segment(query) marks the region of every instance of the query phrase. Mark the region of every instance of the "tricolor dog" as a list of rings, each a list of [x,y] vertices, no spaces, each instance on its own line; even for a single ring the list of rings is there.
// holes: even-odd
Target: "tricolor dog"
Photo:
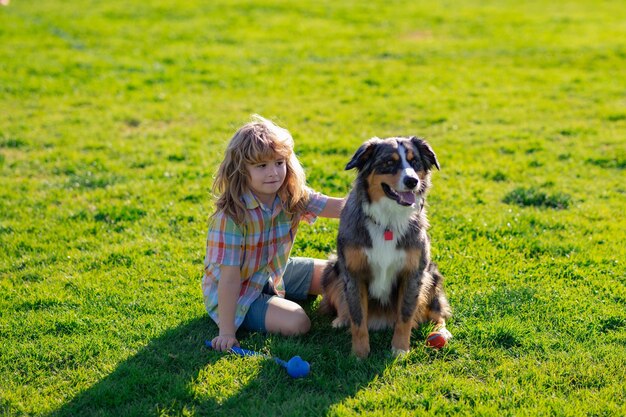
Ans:
[[[447,340],[451,335],[445,328],[445,321],[450,315],[450,308],[442,287],[443,278],[430,258],[430,240],[426,230],[429,226],[425,211],[425,196],[431,184],[431,168],[440,166],[435,154],[426,141],[416,137],[393,137],[385,139],[373,138],[363,143],[346,166],[346,170],[357,168],[358,174],[341,215],[337,243],[337,257],[329,262],[322,279],[323,291],[322,310],[337,312],[337,317],[333,322],[334,327],[350,325],[352,336],[352,351],[357,357],[365,358],[370,354],[369,331],[390,327],[394,329],[391,347],[396,356],[410,351],[411,329],[431,320]]]

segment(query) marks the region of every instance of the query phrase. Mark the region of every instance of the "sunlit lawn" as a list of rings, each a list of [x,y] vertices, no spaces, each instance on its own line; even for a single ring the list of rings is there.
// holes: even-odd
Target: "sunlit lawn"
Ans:
[[[271,1],[15,1],[0,10],[0,412],[4,415],[222,415],[226,416],[293,415],[626,415],[626,184],[626,9],[620,1],[529,2]],[[209,188],[227,140],[254,112],[273,119],[291,131],[311,186],[327,195],[346,195],[355,174],[342,169],[361,142],[373,136],[418,135],[428,139],[443,168],[434,174],[429,203],[433,256],[446,278],[446,290],[455,313],[448,326],[456,338],[439,353],[423,346],[428,327],[413,332],[411,354],[399,361],[390,356],[390,331],[372,334],[372,357],[360,362],[350,355],[350,333],[330,328],[331,317],[319,315],[317,298],[306,304],[314,325],[310,334],[295,339],[241,332],[242,346],[286,358],[299,354],[312,364],[311,375],[294,381],[270,361],[214,353],[203,346],[218,331],[204,311],[200,285],[207,219],[214,207]],[[334,250],[338,221],[322,220],[301,229],[293,254],[325,258]]]

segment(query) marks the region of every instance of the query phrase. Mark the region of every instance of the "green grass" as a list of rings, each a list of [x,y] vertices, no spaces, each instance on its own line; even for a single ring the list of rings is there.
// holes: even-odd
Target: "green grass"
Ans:
[[[452,2],[348,1],[86,1],[15,1],[0,10],[0,410],[3,415],[75,416],[168,415],[254,416],[263,415],[504,415],[609,416],[626,414],[626,83],[626,10],[620,1],[521,2],[500,0]],[[428,327],[414,332],[411,353],[400,361],[390,357],[390,332],[372,333],[372,356],[361,362],[350,356],[350,334],[330,328],[330,318],[318,314],[319,299],[306,303],[313,322],[312,332],[298,339],[242,333],[241,345],[287,358],[299,354],[313,365],[310,377],[294,381],[269,361],[218,354],[202,346],[218,330],[204,312],[200,286],[207,219],[214,208],[209,188],[227,140],[255,112],[273,119],[292,131],[311,186],[329,195],[346,195],[355,174],[342,169],[360,143],[371,136],[418,135],[429,139],[443,168],[434,174],[429,206],[433,255],[444,275],[454,315],[448,326],[456,338],[440,353],[423,347]],[[322,220],[302,228],[292,254],[325,258],[333,251],[338,222]]]

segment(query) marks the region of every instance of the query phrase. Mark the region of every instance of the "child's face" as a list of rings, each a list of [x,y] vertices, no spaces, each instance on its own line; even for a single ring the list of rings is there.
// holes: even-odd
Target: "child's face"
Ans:
[[[254,164],[245,164],[249,175],[249,187],[260,201],[268,206],[272,204],[278,191],[282,185],[285,179],[287,171],[286,160],[279,156],[274,157],[276,158]]]

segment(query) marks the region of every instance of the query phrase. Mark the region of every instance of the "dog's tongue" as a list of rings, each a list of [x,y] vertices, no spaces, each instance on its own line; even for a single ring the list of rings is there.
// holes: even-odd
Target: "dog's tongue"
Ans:
[[[410,192],[397,192],[400,197],[400,202],[405,205],[409,206],[414,204],[416,200],[415,195],[414,193],[409,191]]]

